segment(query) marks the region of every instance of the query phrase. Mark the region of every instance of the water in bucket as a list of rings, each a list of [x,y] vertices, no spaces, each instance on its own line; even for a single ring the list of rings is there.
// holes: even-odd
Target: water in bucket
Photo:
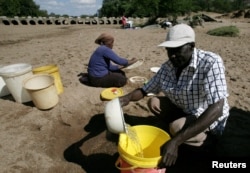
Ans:
[[[143,154],[142,146],[141,145],[137,134],[135,130],[129,126],[127,124],[126,127],[127,125],[126,129],[126,133],[128,137],[129,141],[131,141],[131,144],[135,150],[136,154],[135,155],[139,157],[144,157]]]
[[[123,133],[120,134],[119,139],[118,151],[120,156],[116,164],[117,168],[121,170],[121,173],[137,173],[141,172],[150,173],[165,173],[165,169],[159,169],[157,168],[161,158],[160,153],[160,148],[166,141],[170,139],[170,136],[164,131],[156,127],[152,126],[142,125],[137,126],[133,126],[128,128],[131,134]]]
[[[122,109],[120,103],[119,98],[115,98],[107,103],[105,107],[105,118],[108,129],[110,132],[119,134],[119,140],[118,151],[120,156],[115,164],[117,168],[121,170],[121,173],[140,173],[144,172],[151,173],[155,173],[156,170],[159,173],[165,173],[165,169],[158,169],[157,167],[159,163],[161,158],[160,153],[160,148],[166,141],[170,139],[169,135],[164,131],[156,127],[152,126],[143,125],[137,126],[130,126],[125,123]]]

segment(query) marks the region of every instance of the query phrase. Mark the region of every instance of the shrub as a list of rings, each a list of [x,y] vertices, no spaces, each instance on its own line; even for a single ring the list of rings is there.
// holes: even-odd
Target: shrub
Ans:
[[[227,36],[234,37],[238,36],[239,32],[239,29],[235,26],[225,26],[223,27],[216,28],[212,30],[209,30],[207,33],[207,34],[217,36]]]

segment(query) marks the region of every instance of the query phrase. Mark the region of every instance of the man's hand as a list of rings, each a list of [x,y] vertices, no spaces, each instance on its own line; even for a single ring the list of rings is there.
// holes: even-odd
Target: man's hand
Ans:
[[[120,102],[121,106],[124,106],[128,105],[130,101],[137,101],[143,98],[144,96],[142,90],[141,92],[141,88],[138,88],[136,89],[130,93],[124,96],[119,97]]]
[[[161,149],[161,153],[162,159],[159,165],[160,167],[164,167],[174,165],[177,159],[178,153],[178,146],[175,141],[170,139],[171,140],[167,141],[164,145],[162,145],[160,149]]]
[[[152,97],[149,101],[148,106],[152,112],[154,112],[158,114],[160,114],[161,111],[160,106],[160,102],[159,98],[155,97]]]
[[[125,106],[129,104],[130,100],[128,95],[120,97],[119,98],[119,99],[121,107]]]

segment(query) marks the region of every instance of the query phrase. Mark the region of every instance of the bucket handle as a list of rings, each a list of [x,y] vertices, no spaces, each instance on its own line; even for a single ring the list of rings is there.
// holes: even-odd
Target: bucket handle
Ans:
[[[119,156],[117,160],[115,163],[116,168],[118,168],[120,170],[125,170],[123,171],[128,170],[132,170],[138,167],[136,166],[134,166],[123,168],[120,167],[119,164],[121,162],[121,158]]]

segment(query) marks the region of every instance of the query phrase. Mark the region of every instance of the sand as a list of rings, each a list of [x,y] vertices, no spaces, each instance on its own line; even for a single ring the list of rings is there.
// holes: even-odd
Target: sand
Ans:
[[[59,68],[64,91],[59,97],[59,103],[53,108],[49,110],[40,110],[31,103],[24,104],[15,102],[11,95],[0,98],[0,172],[18,172],[22,173],[37,172],[53,173],[58,172],[87,173],[100,172],[120,172],[113,166],[118,157],[117,148],[118,136],[108,132],[104,120],[104,109],[106,102],[100,99],[100,94],[103,88],[97,88],[84,85],[79,82],[78,73],[86,73],[89,57],[97,46],[94,42],[95,38],[103,32],[108,32],[115,37],[114,51],[121,56],[129,59],[134,57],[145,60],[143,64],[137,68],[125,70],[127,77],[142,76],[148,79],[155,74],[150,71],[150,67],[157,67],[167,60],[167,55],[164,49],[156,46],[165,39],[167,30],[159,27],[149,27],[142,29],[128,29],[124,30],[115,25],[95,25],[91,26],[83,25],[73,25],[59,26],[55,25],[33,26],[10,26],[0,25],[0,65],[6,65],[20,63],[29,63],[34,68],[56,63]],[[226,78],[228,83],[229,101],[231,107],[249,115],[250,107],[250,74],[249,62],[250,52],[250,19],[237,19],[231,20],[222,18],[220,22],[205,23],[204,28],[200,27],[195,28],[196,36],[196,47],[217,53],[223,58],[226,68]],[[144,120],[153,115],[146,106],[147,98],[131,104],[123,108],[124,113],[132,119],[136,116]],[[206,30],[229,25],[236,25],[240,30],[240,37],[219,37],[207,35]],[[122,88],[125,94],[142,85],[129,83]]]

